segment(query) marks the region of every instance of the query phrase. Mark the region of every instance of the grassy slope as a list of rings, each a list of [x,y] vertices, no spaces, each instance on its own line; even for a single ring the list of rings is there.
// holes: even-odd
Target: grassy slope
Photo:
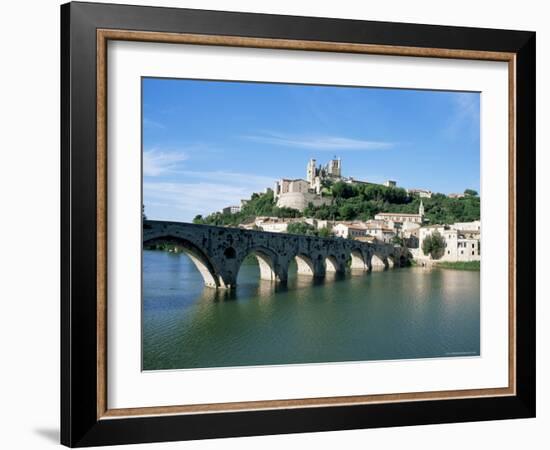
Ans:
[[[468,262],[438,262],[437,267],[448,269],[463,270],[467,270],[480,271],[480,261],[470,261]]]

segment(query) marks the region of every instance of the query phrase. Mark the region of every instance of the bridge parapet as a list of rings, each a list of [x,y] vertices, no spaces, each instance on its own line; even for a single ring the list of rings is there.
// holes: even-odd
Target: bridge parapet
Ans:
[[[203,277],[206,286],[217,288],[235,288],[239,268],[246,257],[251,254],[257,258],[260,269],[260,277],[265,280],[286,282],[288,275],[288,269],[291,262],[296,259],[299,274],[321,277],[327,272],[344,272],[351,258],[351,269],[368,271],[377,268],[384,268],[402,265],[403,258],[409,258],[406,249],[388,244],[374,244],[339,238],[327,238],[250,230],[177,222],[153,221],[143,221],[143,241],[144,245],[162,242],[175,244],[188,255],[195,264]]]

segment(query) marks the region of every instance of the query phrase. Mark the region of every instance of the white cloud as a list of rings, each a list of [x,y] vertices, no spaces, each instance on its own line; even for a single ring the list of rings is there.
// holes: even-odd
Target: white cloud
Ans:
[[[476,93],[464,92],[456,93],[454,97],[454,101],[456,105],[458,113],[461,114],[471,116],[475,116],[479,114],[478,101],[478,95],[480,95]]]
[[[249,135],[243,136],[243,138],[254,141],[268,144],[318,150],[318,151],[353,150],[357,151],[376,150],[390,149],[396,144],[392,142],[363,140],[339,136],[318,135],[302,136],[289,135],[280,133],[263,133],[265,134]]]
[[[187,155],[183,152],[164,152],[156,149],[143,151],[143,175],[153,177],[163,175],[175,169],[179,163],[187,159]]]
[[[453,106],[453,111],[449,118],[447,125],[443,132],[446,137],[453,140],[457,135],[464,135],[465,131],[472,137],[477,139],[479,135],[480,119],[479,94],[473,93],[466,92],[462,93],[456,93],[452,96]]]
[[[188,183],[180,182],[147,182],[143,183],[144,201],[147,216],[152,219],[165,220],[190,221],[197,214],[207,215],[230,205],[238,205],[241,199],[249,199],[252,192],[263,190],[266,186],[261,179],[257,185],[253,179],[245,182],[240,182],[236,180],[221,179],[219,183],[209,182]]]
[[[211,181],[227,183],[229,184],[234,183],[241,185],[261,187],[261,189],[272,186],[276,178],[266,176],[233,172],[219,171],[200,171],[178,170],[173,172],[179,175],[183,175],[187,177]]]
[[[144,127],[150,128],[165,129],[166,129],[166,126],[163,124],[159,122],[152,120],[148,118],[144,117],[143,119],[143,123]]]
[[[173,220],[191,220],[195,215],[200,214],[206,215],[230,205],[238,205],[241,199],[248,199],[253,192],[260,192],[273,185],[275,178],[267,176],[219,170],[211,171],[196,171],[187,169],[182,163],[188,159],[187,153],[181,151],[177,152],[169,152],[152,149],[143,152],[143,174],[145,178],[143,185],[144,202],[147,216],[152,219]]]

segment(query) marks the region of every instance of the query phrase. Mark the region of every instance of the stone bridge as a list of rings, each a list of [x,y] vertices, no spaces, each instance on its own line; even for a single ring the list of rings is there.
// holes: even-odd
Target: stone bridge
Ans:
[[[367,271],[404,265],[408,259],[408,249],[388,244],[375,244],[340,238],[329,238],[268,232],[176,222],[154,221],[145,221],[143,225],[143,245],[152,245],[163,243],[173,244],[186,253],[194,263],[201,274],[206,286],[216,288],[235,288],[240,265],[248,255],[254,255],[258,261],[261,279],[265,280],[285,282],[287,278],[289,265],[292,260],[296,260],[298,274],[321,278],[328,272],[344,273],[348,267],[352,270]]]

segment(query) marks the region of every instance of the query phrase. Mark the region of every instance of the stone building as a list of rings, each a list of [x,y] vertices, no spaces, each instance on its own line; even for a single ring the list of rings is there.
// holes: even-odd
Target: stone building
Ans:
[[[478,219],[477,221],[456,223],[452,225],[453,228],[465,231],[476,232],[480,233],[481,229],[481,223]]]
[[[267,232],[286,233],[290,224],[295,223],[305,223],[312,226],[316,229],[319,229],[329,227],[329,222],[325,220],[320,220],[312,218],[286,218],[267,216],[259,216],[255,218],[253,223],[248,224],[243,228],[252,229],[260,229]]]
[[[407,189],[407,194],[412,195],[417,195],[422,198],[431,198],[433,194],[432,191],[425,189],[418,189],[412,188],[414,189]]]
[[[274,193],[277,198],[281,195],[289,193],[308,193],[310,188],[309,184],[306,180],[300,179],[281,179],[275,183],[275,188]]]
[[[465,223],[456,223],[448,226],[440,225],[434,225],[420,228],[419,245],[418,257],[422,259],[429,259],[430,255],[425,255],[422,250],[422,246],[425,239],[437,231],[445,239],[445,247],[444,252],[439,261],[455,262],[462,261],[480,261],[481,257],[480,234],[480,221]]]
[[[343,176],[341,159],[336,157],[323,166],[321,165],[318,166],[315,159],[310,159],[307,166],[306,173],[306,179],[310,186],[310,190],[318,194],[322,192],[324,182],[343,182],[349,184],[366,184],[370,185],[375,184],[367,181],[359,180],[351,176]],[[383,185],[387,187],[396,187],[396,181],[388,180]]]
[[[337,222],[332,228],[332,232],[336,237],[347,238],[353,239],[362,236],[366,236],[367,232],[367,228],[364,223],[352,222]]]
[[[332,233],[337,237],[353,239],[368,238],[373,238],[380,242],[389,243],[396,234],[395,231],[388,227],[384,221],[376,221],[360,222],[356,221],[354,222],[338,222],[332,226]]]
[[[328,162],[325,166],[317,166],[315,159],[310,159],[307,166],[306,173],[306,178],[310,187],[315,193],[319,194],[321,193],[323,181],[328,180],[335,182],[342,180],[342,167],[340,158],[334,158]]]
[[[342,174],[342,163],[341,159],[335,157],[324,166],[318,165],[316,159],[310,159],[307,165],[306,172],[306,179],[281,179],[276,181],[274,189],[274,196],[277,206],[291,208],[302,211],[311,203],[315,206],[327,205],[332,203],[332,196],[323,195],[323,188],[327,182],[333,183],[338,182],[343,182],[349,184],[375,184],[364,181],[358,180],[353,177],[344,177]],[[383,185],[387,187],[396,187],[396,182],[392,180],[388,180]]]
[[[289,224],[297,220],[295,219],[288,219],[276,217],[257,217],[255,221],[255,226],[260,229],[264,231],[280,233],[286,233]]]
[[[241,206],[237,206],[233,205],[234,206],[229,206],[222,209],[222,213],[225,214],[235,214],[240,212],[241,210]]]
[[[409,248],[418,248],[419,244],[421,224],[417,223],[409,222],[404,222],[401,227],[399,231],[400,231],[400,237],[404,239],[404,244]]]
[[[390,243],[396,235],[396,231],[385,224],[369,223],[367,225],[367,230],[366,235],[375,238],[379,242]]]
[[[421,200],[419,208],[418,214],[396,213],[379,213],[375,215],[375,220],[386,221],[391,228],[402,228],[403,224],[409,222],[420,224],[424,223],[424,206]]]
[[[309,192],[291,191],[289,192],[283,193],[276,196],[277,201],[276,203],[278,207],[283,207],[295,209],[302,212],[311,202],[314,206],[329,205],[332,203],[332,197],[322,196],[322,195]]]
[[[307,171],[307,180],[301,179],[281,179],[275,183],[274,196],[278,207],[283,207],[290,208],[302,211],[311,203],[315,206],[328,205],[332,203],[332,197],[322,195],[322,180],[326,177],[330,177],[337,180],[340,176],[341,166],[340,160],[332,160],[327,166],[317,168],[315,160],[312,159],[308,164]]]

